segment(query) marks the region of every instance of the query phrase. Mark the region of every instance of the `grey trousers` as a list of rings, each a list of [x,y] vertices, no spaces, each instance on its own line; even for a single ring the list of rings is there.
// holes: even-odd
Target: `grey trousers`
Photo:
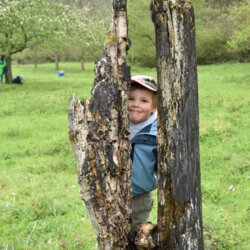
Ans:
[[[131,201],[132,215],[132,228],[134,228],[141,224],[148,222],[149,217],[153,206],[153,197],[152,193],[146,193],[144,194],[132,197]]]

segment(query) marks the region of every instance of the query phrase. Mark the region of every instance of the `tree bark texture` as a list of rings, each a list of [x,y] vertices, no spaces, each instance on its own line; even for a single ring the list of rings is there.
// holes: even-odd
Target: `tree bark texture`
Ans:
[[[159,100],[158,157],[158,221],[157,225],[158,237],[157,249],[203,249],[202,211],[201,206],[200,170],[199,153],[199,133],[197,71],[195,48],[195,31],[194,14],[192,6],[189,0],[152,0],[151,4],[152,18],[155,25],[156,40],[157,70],[159,88],[158,95]]]
[[[131,196],[131,187],[130,144],[128,138],[127,87],[130,80],[130,70],[125,61],[126,54],[128,47],[126,0],[113,0],[113,14],[111,28],[107,36],[104,52],[102,56],[95,66],[95,77],[92,89],[92,96],[90,100],[82,103],[73,96],[71,97],[69,111],[69,133],[71,142],[76,156],[78,168],[78,176],[81,196],[89,213],[92,225],[96,232],[98,245],[98,249],[129,249],[130,216],[131,216],[130,202]]]
[[[8,83],[12,83],[13,78],[12,71],[12,59],[11,55],[6,55],[6,63],[7,71],[5,75],[5,82]]]

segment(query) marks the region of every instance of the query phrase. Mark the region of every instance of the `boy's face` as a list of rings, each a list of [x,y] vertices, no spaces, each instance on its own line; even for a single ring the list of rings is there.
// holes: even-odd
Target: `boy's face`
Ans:
[[[137,124],[138,124],[147,120],[152,113],[156,111],[156,107],[154,107],[153,102],[153,94],[150,90],[146,89],[134,89],[129,91],[128,97],[128,101],[129,119],[132,123]]]

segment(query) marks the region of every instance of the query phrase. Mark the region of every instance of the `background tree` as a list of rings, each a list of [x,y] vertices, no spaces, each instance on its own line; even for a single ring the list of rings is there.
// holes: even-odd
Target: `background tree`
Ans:
[[[49,27],[52,27],[53,21],[50,14],[50,9],[45,1],[39,0],[24,0],[14,1],[2,0],[0,3],[0,21],[1,25],[0,34],[0,54],[5,55],[7,63],[7,69],[6,82],[11,84],[12,80],[12,70],[11,66],[12,62],[12,55],[22,51],[27,48],[31,47],[44,41],[48,37],[49,33]]]
[[[233,50],[228,45],[232,46],[237,39],[232,37],[241,37],[241,39],[247,40],[247,38],[249,23],[246,17],[250,15],[249,7],[249,0],[230,1],[222,0],[215,1],[213,0],[194,0],[192,1],[196,15],[196,35],[197,59],[199,64],[203,64],[233,60],[249,60],[249,52],[246,52],[246,48],[234,46]],[[132,42],[131,48],[129,52],[129,61],[146,66],[155,66],[155,60],[153,27],[148,18],[147,18],[150,14],[148,9],[149,1],[143,0],[134,1],[128,0],[128,11],[130,19],[129,26],[129,36]],[[242,6],[242,10],[238,7]]]
[[[22,41],[22,31],[19,27],[24,26],[24,31],[30,28],[30,32],[37,35],[29,37],[33,39],[33,45],[28,45],[32,42],[27,43],[28,48],[32,48],[38,51],[37,42],[44,44],[46,42],[51,42],[51,46],[47,46],[43,48],[44,54],[48,53],[48,61],[52,55],[55,61],[59,54],[65,60],[75,61],[80,60],[83,68],[83,61],[89,60],[94,61],[101,52],[102,41],[107,25],[105,21],[111,14],[111,0],[102,0],[101,6],[99,1],[81,0],[41,0],[37,1],[31,0],[10,1],[4,0],[1,1],[0,20],[4,27],[0,31],[0,49],[1,53],[6,54],[6,40],[5,33],[10,40],[9,46],[16,48],[18,42]],[[199,64],[205,64],[230,60],[245,61],[249,61],[248,36],[249,24],[248,20],[249,12],[249,0],[230,1],[220,0],[216,1],[212,0],[192,0],[196,15],[196,31],[197,59]],[[128,56],[129,63],[150,67],[155,66],[155,52],[154,29],[150,19],[149,0],[140,0],[136,1],[128,0],[128,13],[130,17],[129,28],[129,37],[132,43]],[[71,30],[68,30],[68,35],[61,33],[65,26],[63,23],[64,17],[61,16],[61,20],[58,25],[54,22],[56,29],[54,33],[49,30],[54,26],[47,19],[51,20],[61,15],[60,11],[63,12],[64,6],[70,7],[77,17],[77,12],[85,12],[78,18],[83,23],[80,25],[72,21]],[[32,20],[32,27],[25,24],[29,22],[30,18],[25,18],[25,23],[21,18],[25,12],[21,10],[13,14],[14,9],[21,4],[33,3],[33,9],[38,4],[49,4],[50,8],[36,8],[42,12],[34,15],[41,18]],[[38,30],[43,26],[38,26],[37,32],[35,23],[41,20],[45,23],[46,29],[45,33]],[[46,56],[38,56],[39,53],[34,52],[33,55],[37,55],[36,60],[42,62]],[[27,54],[18,54],[18,58],[25,60]],[[4,8],[9,5],[12,6],[11,14]],[[51,40],[46,38],[54,35],[55,43]],[[73,27],[79,27],[72,36]],[[52,8],[57,8],[53,15]],[[23,25],[15,27],[15,23]],[[42,42],[36,41],[38,37]],[[47,13],[43,18],[42,13]],[[63,41],[59,40],[63,35]],[[83,11],[88,8],[88,12]],[[41,39],[43,35],[46,39]]]
[[[46,37],[41,41],[35,40],[31,43],[27,44],[24,53],[18,53],[14,58],[20,62],[34,62],[36,66],[38,62],[44,62],[44,59],[55,61],[55,69],[59,69],[59,61],[62,60],[72,60],[70,61],[80,60],[82,70],[84,67],[84,60],[93,60],[100,56],[107,27],[108,21],[110,19],[111,11],[106,9],[104,13],[109,13],[110,15],[104,16],[100,19],[97,14],[93,15],[94,11],[93,6],[89,4],[83,5],[82,1],[65,1],[65,3],[58,3],[58,1],[48,1],[49,14],[50,21],[46,30]]]
[[[146,0],[139,0],[135,1],[131,0],[128,0],[129,27],[129,37],[132,43],[131,47],[128,54],[128,59],[132,64],[145,65],[143,66],[155,67],[155,41],[154,28],[153,24],[151,20],[151,14],[149,8],[150,1]]]
[[[43,50],[45,55],[50,59],[55,62],[55,69],[58,70],[59,68],[59,63],[66,53],[71,45],[71,40],[74,33],[74,28],[75,30],[77,20],[76,15],[76,10],[71,7],[67,5],[61,4],[51,3],[50,6],[54,21],[53,24],[53,29],[50,30],[50,34],[47,38],[42,44],[38,44],[40,50]],[[82,16],[86,15],[88,9],[82,9]],[[33,50],[37,50],[36,46]]]
[[[246,1],[242,1],[239,5],[233,6],[229,9],[228,15],[224,18],[227,18],[229,24],[230,23],[232,27],[233,25],[232,33],[228,40],[229,50],[233,49],[232,50],[237,53],[241,55],[240,60],[248,60],[250,56],[250,24],[249,20],[250,10],[250,1],[248,0]]]
[[[57,63],[60,57],[70,43],[69,38],[74,24],[73,20],[75,13],[70,7],[61,3],[53,4],[43,0],[30,0],[10,1],[4,0],[0,2],[0,20],[2,28],[0,30],[0,54],[5,55],[7,63],[7,72],[6,83],[12,83],[12,71],[11,67],[13,55],[21,52],[28,48],[35,50],[39,49],[43,50],[45,54],[49,54],[55,61]]]
[[[92,16],[97,16],[97,14],[101,14],[102,16],[103,17],[111,15],[112,5],[110,0],[102,0],[101,4],[100,5],[100,0],[58,0],[48,0],[48,2],[56,3],[60,2],[68,5],[73,6],[79,9],[84,8],[90,8]]]
[[[197,55],[198,63],[203,64],[233,60],[249,60],[249,53],[246,48],[241,46],[237,50],[235,45],[233,50],[228,45],[233,45],[232,40],[237,41],[232,38],[238,34],[245,34],[245,40],[247,40],[247,31],[249,28],[249,23],[247,18],[250,14],[249,5],[249,0],[230,1],[222,0],[214,1],[216,0],[193,0],[194,7],[196,15],[197,39]]]
[[[105,16],[101,19],[90,15],[92,15],[91,9],[87,8],[83,8],[79,9],[74,9],[74,21],[71,29],[70,41],[69,45],[67,49],[69,58],[74,58],[74,60],[80,61],[81,65],[81,69],[84,70],[84,61],[96,59],[101,55],[103,49],[106,32],[108,29],[108,23],[109,25],[111,15]]]

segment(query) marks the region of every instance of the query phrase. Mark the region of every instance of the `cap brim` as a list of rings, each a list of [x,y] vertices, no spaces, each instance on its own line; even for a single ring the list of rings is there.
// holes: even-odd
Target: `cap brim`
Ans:
[[[131,79],[131,83],[134,83],[132,82],[139,84],[152,91],[156,92],[158,91],[154,88],[145,83],[144,84],[144,80],[136,79],[137,80]]]
[[[152,91],[157,92],[157,90],[156,90],[150,86],[148,86],[148,85],[144,83],[139,81],[140,80],[131,80],[131,82],[134,82],[139,84]]]

